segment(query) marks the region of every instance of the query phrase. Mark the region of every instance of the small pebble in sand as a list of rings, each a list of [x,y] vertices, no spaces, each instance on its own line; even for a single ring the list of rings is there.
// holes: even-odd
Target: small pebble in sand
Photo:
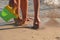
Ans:
[[[60,40],[60,37],[56,37],[57,40]]]

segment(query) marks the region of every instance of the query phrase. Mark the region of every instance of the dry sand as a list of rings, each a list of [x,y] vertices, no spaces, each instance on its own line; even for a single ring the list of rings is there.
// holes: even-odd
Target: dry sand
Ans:
[[[31,27],[31,26],[33,22],[32,22],[32,20],[30,22],[27,22],[27,24],[23,26],[19,26],[19,27],[13,26],[13,25],[4,25],[6,23],[0,24],[0,40],[60,40],[60,20],[56,22],[50,20],[50,21],[48,21],[49,19],[46,18],[41,19],[42,20],[41,23],[42,24],[38,30],[34,30],[29,28],[25,28],[25,26],[27,27]],[[41,4],[41,10],[40,11],[41,13],[40,14],[41,17],[44,17],[47,16],[46,12],[48,12],[49,11],[50,12],[50,10],[48,10],[53,8],[50,8],[47,6],[46,5],[43,5]],[[29,13],[32,14],[33,11],[33,7],[32,6],[34,5],[32,3],[33,0],[29,0]],[[9,3],[6,0],[4,1],[4,0],[0,0],[0,8],[3,8],[5,5]],[[0,23],[2,23],[2,20],[0,19]],[[60,14],[60,9],[56,11],[59,11]],[[57,13],[60,16],[59,14]],[[30,15],[33,16],[33,15]],[[2,5],[2,4],[4,4]],[[42,28],[42,27],[44,27]],[[53,12],[54,12],[54,11]],[[28,25],[27,25],[28,24]]]
[[[28,26],[26,25],[23,27],[24,26],[20,27],[22,26],[16,27],[12,25],[4,25],[0,26],[0,40],[60,40],[60,25],[56,26],[58,24],[55,24],[55,26],[50,26],[52,25],[51,23],[49,27],[49,25],[46,25],[51,22],[45,23],[45,26],[44,24],[40,26],[42,27],[43,25],[44,29],[40,28],[38,30],[34,30],[29,28],[24,28],[25,26],[28,27],[31,25],[32,25],[33,21],[32,23],[32,20],[26,23],[30,25]]]

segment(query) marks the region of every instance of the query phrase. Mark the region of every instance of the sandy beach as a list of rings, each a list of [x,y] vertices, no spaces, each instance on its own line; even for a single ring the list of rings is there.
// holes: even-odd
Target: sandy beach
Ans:
[[[34,12],[33,12],[33,4],[32,4],[32,0],[29,0],[29,6],[28,7],[29,7],[28,14],[29,17],[31,17],[32,19],[30,19],[30,21],[27,22],[25,25],[22,26],[15,26],[10,23],[13,23],[14,22],[13,19],[11,21],[8,22],[5,22],[4,20],[2,20],[2,18],[0,18],[0,40],[60,40],[60,9],[56,9],[55,11],[51,8],[43,4],[42,3],[40,8],[41,10],[40,10],[40,19],[41,19],[41,24],[40,24],[40,28],[36,30],[30,28],[33,26],[33,17],[34,15],[33,14]],[[8,4],[8,1],[0,0],[0,12],[2,10],[2,8]],[[53,15],[55,14],[56,15],[55,17],[57,18],[54,18],[54,20],[51,20]],[[51,12],[51,10],[54,12]],[[52,15],[52,13],[54,14]],[[2,5],[3,4],[3,5]],[[49,14],[50,14],[50,15]],[[52,16],[51,16],[52,15]],[[50,17],[49,16],[50,16]],[[57,16],[57,17],[56,16]],[[51,17],[51,18],[50,18]]]
[[[0,28],[0,40],[60,40],[60,25],[58,24],[53,24],[53,26],[51,22],[42,24],[39,29],[35,30],[30,28],[30,26],[31,28],[33,23],[31,22],[34,20],[30,20],[32,21],[27,22],[28,23],[23,26],[19,26],[17,27],[13,25],[1,25]],[[48,24],[49,24],[49,25],[48,26]]]
[[[45,25],[44,28],[41,29],[40,27],[38,30],[29,29],[31,28],[19,27],[15,28],[15,26],[10,25],[6,25],[4,26],[0,26],[0,40],[60,40],[60,25],[58,26],[49,26]],[[29,27],[29,26],[28,25],[28,27]]]

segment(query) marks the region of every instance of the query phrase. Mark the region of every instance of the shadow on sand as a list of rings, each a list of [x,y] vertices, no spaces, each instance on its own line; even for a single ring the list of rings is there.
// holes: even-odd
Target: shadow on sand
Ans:
[[[1,28],[0,30],[6,30],[13,29],[24,28],[33,29],[30,27],[15,27],[11,28]]]
[[[3,24],[5,25],[0,25],[0,27],[3,27],[1,28],[0,29],[0,30],[4,30],[15,29],[22,28],[33,29],[31,27],[33,26],[25,26],[27,25],[23,26],[17,26],[13,24]],[[13,26],[9,28],[8,26]],[[2,28],[5,27],[7,28]]]

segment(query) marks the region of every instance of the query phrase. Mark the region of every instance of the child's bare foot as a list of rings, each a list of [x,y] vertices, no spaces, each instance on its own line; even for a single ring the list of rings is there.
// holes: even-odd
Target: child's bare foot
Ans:
[[[27,18],[27,21],[29,21],[33,19],[34,18],[31,17]]]
[[[39,24],[34,24],[32,28],[33,29],[38,29],[39,28]]]
[[[33,21],[35,22],[34,23],[32,28],[34,29],[38,29],[40,26],[40,21],[41,20],[37,19]]]
[[[14,20],[16,21],[15,24],[17,26],[21,26],[25,24],[27,24],[25,23],[31,20],[31,18],[27,18],[26,20],[21,20],[23,19],[18,20]]]
[[[28,19],[27,17],[27,21],[30,21],[29,17]]]
[[[40,25],[40,22],[36,22],[38,23],[34,23],[32,29],[39,29]]]
[[[16,26],[20,26],[21,21],[23,20],[19,18],[14,18],[15,23],[13,24]]]
[[[25,24],[26,24],[27,21],[23,20],[19,20],[19,23],[18,21],[17,26],[21,26]]]

